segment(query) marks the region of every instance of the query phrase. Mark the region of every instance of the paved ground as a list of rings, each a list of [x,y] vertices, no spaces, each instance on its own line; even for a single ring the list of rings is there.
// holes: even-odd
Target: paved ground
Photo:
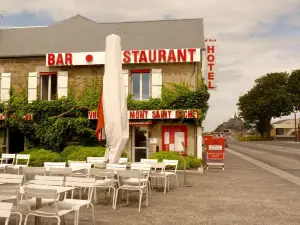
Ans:
[[[266,171],[237,157],[226,152],[225,171],[215,170],[206,171],[204,175],[192,174],[188,174],[188,180],[193,187],[181,187],[178,189],[173,188],[165,195],[159,191],[154,191],[149,207],[143,208],[139,214],[137,210],[137,200],[133,198],[128,206],[123,206],[115,211],[111,208],[108,200],[100,202],[96,206],[97,225],[111,225],[116,224],[121,225],[177,224],[181,225],[185,224],[238,225],[280,225],[284,224],[295,225],[300,225],[300,187]],[[88,225],[92,224],[90,218],[90,209],[83,208],[81,216],[80,225]],[[66,218],[66,225],[71,225],[73,222],[70,216]],[[15,221],[11,221],[10,225],[15,225]],[[182,177],[180,183],[182,184]]]

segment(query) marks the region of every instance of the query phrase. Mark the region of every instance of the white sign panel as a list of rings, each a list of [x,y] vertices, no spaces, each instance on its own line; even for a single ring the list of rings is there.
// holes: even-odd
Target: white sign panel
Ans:
[[[122,60],[123,64],[131,64],[154,63],[176,63],[197,62],[201,62],[201,53],[200,48],[185,48],[181,49],[165,49],[143,50],[130,50],[122,51]],[[50,53],[46,54],[46,66],[64,66],[87,65],[105,65],[105,52],[80,52],[78,53]]]
[[[222,145],[209,145],[209,150],[216,151],[221,151],[222,149]]]

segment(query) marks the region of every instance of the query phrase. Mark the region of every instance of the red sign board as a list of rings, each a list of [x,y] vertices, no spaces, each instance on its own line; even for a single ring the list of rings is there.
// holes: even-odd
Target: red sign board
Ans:
[[[207,147],[206,146],[207,155],[207,159],[210,160],[224,160],[225,142],[224,138],[216,138],[210,137],[212,138],[207,138],[206,142],[205,143]]]

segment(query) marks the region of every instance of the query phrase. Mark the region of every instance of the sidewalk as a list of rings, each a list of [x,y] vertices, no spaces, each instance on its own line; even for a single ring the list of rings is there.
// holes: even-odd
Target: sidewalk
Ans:
[[[192,174],[188,174],[187,179],[193,187],[181,187],[178,189],[172,187],[169,192],[165,195],[160,191],[153,191],[149,207],[146,208],[142,207],[142,211],[138,213],[137,197],[133,197],[129,206],[123,206],[115,211],[111,209],[111,204],[108,199],[99,202],[96,206],[97,225],[107,225],[120,224],[124,225],[175,224],[182,224],[237,225],[280,225],[284,224],[295,225],[299,225],[300,211],[300,187],[259,168],[233,155],[226,153],[225,160],[225,170],[213,170],[205,171],[204,175]],[[90,210],[82,207],[80,225],[87,225],[92,224]],[[66,225],[74,224],[70,217],[67,217]],[[184,183],[180,174],[180,184]],[[13,220],[10,224],[15,224]]]

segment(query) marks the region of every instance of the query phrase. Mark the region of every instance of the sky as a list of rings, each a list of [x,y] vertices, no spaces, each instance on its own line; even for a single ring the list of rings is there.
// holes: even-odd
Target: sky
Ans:
[[[73,16],[77,14],[87,17],[98,22],[110,22],[191,18],[204,18],[205,38],[213,38],[217,39],[216,52],[217,72],[216,76],[217,90],[211,91],[210,106],[204,125],[206,131],[214,129],[221,123],[232,117],[237,110],[236,104],[239,96],[246,93],[253,85],[255,79],[269,72],[291,71],[300,68],[300,0],[198,0],[150,0],[131,0],[127,1],[121,0],[36,0],[0,0],[0,14],[4,15],[1,21],[1,26],[44,26]]]

